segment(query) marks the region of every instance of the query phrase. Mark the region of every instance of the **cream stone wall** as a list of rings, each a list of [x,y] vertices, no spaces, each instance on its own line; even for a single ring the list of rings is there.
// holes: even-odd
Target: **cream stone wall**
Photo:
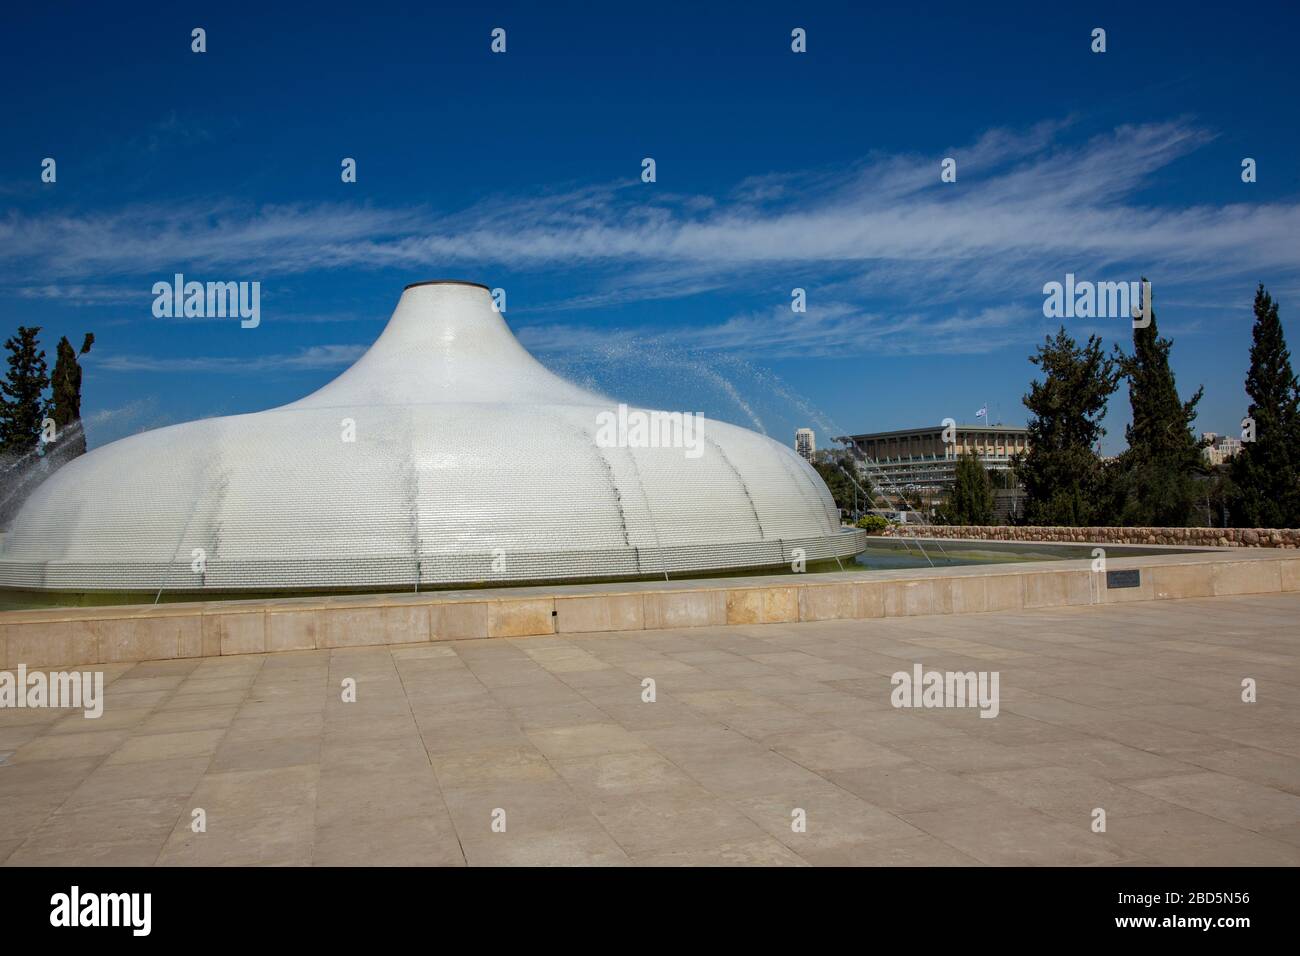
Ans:
[[[933,569],[714,579],[392,595],[365,595],[128,607],[58,608],[0,613],[0,668],[31,667],[55,668],[130,661],[223,656],[344,647],[427,643],[440,641],[835,620],[868,620],[898,616],[979,613],[1063,606],[1300,591],[1300,556],[1258,548],[1109,558],[1108,569],[1139,569],[1140,586],[1113,589],[1088,559]]]
[[[1203,547],[1251,547],[1300,548],[1300,529],[1108,527],[976,526],[905,525],[888,528],[882,536],[1063,543],[1099,543],[1145,545],[1181,545]]]

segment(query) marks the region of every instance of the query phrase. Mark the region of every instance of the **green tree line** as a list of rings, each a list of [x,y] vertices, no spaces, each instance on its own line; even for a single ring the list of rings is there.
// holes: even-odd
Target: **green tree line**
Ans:
[[[1193,526],[1205,524],[1205,499],[1217,498],[1231,525],[1253,527],[1300,527],[1300,395],[1275,302],[1261,283],[1255,294],[1253,340],[1245,388],[1250,400],[1243,426],[1242,449],[1220,473],[1212,475],[1192,426],[1203,389],[1182,400],[1170,364],[1171,340],[1159,335],[1154,308],[1147,302],[1148,323],[1133,330],[1132,351],[1106,354],[1096,334],[1081,345],[1062,328],[1038,347],[1031,360],[1042,372],[1022,400],[1028,410],[1029,451],[1013,463],[1025,494],[1022,521],[1033,526]],[[1132,418],[1126,429],[1127,448],[1112,461],[1102,460],[1099,447],[1108,400],[1126,383]]]

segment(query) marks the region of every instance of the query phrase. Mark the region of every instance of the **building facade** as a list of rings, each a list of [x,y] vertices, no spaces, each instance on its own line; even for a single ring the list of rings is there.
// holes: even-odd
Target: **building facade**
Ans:
[[[1212,466],[1219,466],[1225,464],[1242,451],[1242,443],[1240,439],[1212,432],[1203,432],[1201,438],[1208,443],[1202,449],[1202,453],[1207,463]]]
[[[957,459],[964,454],[975,454],[989,472],[1008,472],[1013,456],[1027,452],[1029,446],[1027,429],[1012,426],[957,425],[949,429],[940,424],[926,428],[897,430],[840,437],[835,440],[851,447],[869,477],[886,494],[908,491],[935,494],[946,492],[954,483]]]
[[[816,453],[815,434],[811,428],[798,428],[795,434],[795,449],[798,454],[810,463],[814,461]]]

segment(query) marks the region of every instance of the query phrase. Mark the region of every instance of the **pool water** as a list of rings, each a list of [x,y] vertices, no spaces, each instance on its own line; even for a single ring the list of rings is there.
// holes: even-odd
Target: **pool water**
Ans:
[[[1091,559],[1095,549],[1103,549],[1111,557],[1136,557],[1186,552],[1200,549],[1153,548],[1125,545],[1027,543],[1023,542],[953,541],[940,542],[930,539],[875,538],[871,540],[868,549],[855,558],[856,569],[846,565],[845,570],[887,570],[991,564]],[[817,571],[838,570],[831,561],[831,567],[818,566]]]

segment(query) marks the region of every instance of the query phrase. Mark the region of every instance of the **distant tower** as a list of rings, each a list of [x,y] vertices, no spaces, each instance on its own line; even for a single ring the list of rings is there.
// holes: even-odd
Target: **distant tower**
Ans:
[[[798,428],[795,434],[795,449],[799,455],[811,463],[815,456],[815,436],[813,430],[809,428]]]

